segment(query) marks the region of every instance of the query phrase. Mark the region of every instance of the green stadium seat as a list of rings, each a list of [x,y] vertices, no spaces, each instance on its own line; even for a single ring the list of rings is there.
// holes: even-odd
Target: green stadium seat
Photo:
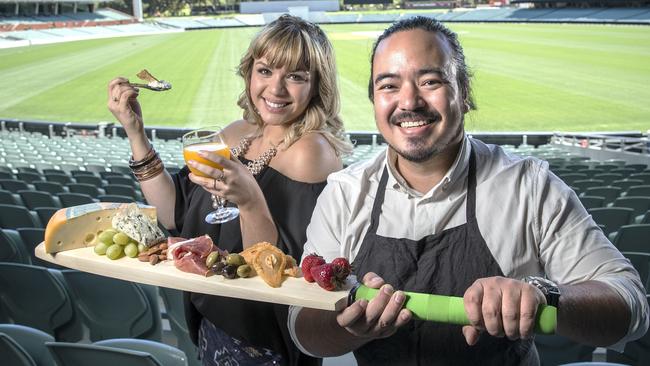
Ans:
[[[125,175],[121,173],[112,171],[105,171],[99,173],[102,179],[107,180],[108,177],[125,177]]]
[[[612,239],[612,243],[622,252],[637,252],[650,253],[650,243],[647,238],[650,238],[650,224],[634,224],[630,225],[625,225],[620,227]]]
[[[619,197],[612,203],[612,207],[623,207],[632,208],[634,211],[633,216],[636,217],[642,215],[650,209],[650,196],[645,197],[641,196],[627,196],[623,197]]]
[[[631,175],[632,174],[636,173],[636,170],[628,168],[619,168],[617,169],[611,170],[610,173],[615,174],[621,174],[625,178]]]
[[[624,167],[627,168],[635,170],[636,173],[639,173],[643,171],[648,168],[648,165],[644,164],[628,164]]]
[[[573,182],[570,186],[578,188],[581,192],[585,192],[587,188],[594,187],[599,187],[604,186],[604,182],[601,180],[597,180],[589,179],[587,180],[578,180]]]
[[[14,366],[38,366],[33,359],[27,352],[23,347],[22,347],[14,340],[9,336],[1,332],[0,333],[0,355],[2,355],[3,360],[3,364]]]
[[[44,169],[40,172],[44,175],[47,174],[54,174],[63,175],[67,175],[65,172],[57,169]]]
[[[73,193],[85,194],[95,198],[104,192],[100,190],[97,186],[91,184],[79,183],[70,183],[66,185],[69,191]]]
[[[632,222],[634,210],[630,208],[606,207],[601,208],[595,208],[587,210],[589,214],[591,214],[593,219],[597,224],[606,226],[605,227],[604,231],[606,235],[616,231],[623,226],[631,223]]]
[[[621,166],[617,164],[612,164],[602,163],[604,164],[597,165],[596,168],[599,169],[603,170],[607,172],[611,171],[612,170],[617,169]]]
[[[587,361],[592,359],[592,354],[595,349],[594,347],[586,346],[559,335],[535,335],[534,342],[539,354],[540,362],[542,366],[555,366],[563,363],[579,361]]]
[[[148,340],[128,338],[118,338],[116,339],[111,339],[94,342],[93,344],[98,346],[111,347],[120,349],[124,349],[143,352],[150,354],[162,365],[167,366],[188,366],[187,357],[184,352],[177,348],[158,342]]]
[[[650,332],[647,332],[644,336],[637,340],[632,342],[628,342],[625,346],[624,352],[620,353],[612,350],[607,350],[606,359],[609,362],[619,362],[626,365],[650,365]],[[646,299],[650,302],[650,295],[646,295]]]
[[[12,192],[5,190],[0,190],[0,204],[21,205],[22,205],[22,203],[19,198],[16,198]]]
[[[14,229],[22,227],[42,227],[41,223],[36,214],[31,212],[23,206],[0,204],[0,228],[7,229]]]
[[[8,262],[15,263],[30,264],[28,254],[21,241],[19,235],[14,235],[18,233],[11,230],[0,230],[0,262]]]
[[[604,205],[605,198],[600,196],[579,196],[579,199],[585,208],[585,209],[589,209],[594,208],[603,207]]]
[[[75,177],[76,182],[79,183],[88,184],[92,185],[96,187],[100,187],[104,184],[101,178],[96,176],[82,175],[84,176],[79,176]]]
[[[70,172],[70,174],[71,176],[76,179],[77,177],[82,176],[96,176],[94,172],[79,170],[74,170]]]
[[[36,190],[51,193],[49,194],[54,194],[61,193],[65,192],[64,186],[60,183],[54,182],[33,182],[34,186]]]
[[[15,175],[13,173],[9,172],[0,171],[0,179],[14,180],[17,179]]]
[[[22,166],[24,167],[18,167],[17,169],[18,173],[29,173],[37,175],[41,173],[36,169],[31,167],[26,167]]]
[[[45,180],[49,182],[55,182],[64,185],[68,184],[73,182],[69,175],[53,174],[44,174]]]
[[[570,174],[566,174],[558,175],[558,177],[568,185],[571,186],[575,181],[580,180],[587,180],[588,178],[589,177],[585,174],[581,173],[568,173]]]
[[[644,185],[650,185],[650,173],[636,173],[629,176],[629,179],[635,179],[642,180]]]
[[[56,366],[52,357],[45,345],[45,342],[51,342],[56,340],[51,335],[37,329],[17,324],[0,324],[0,334],[5,334],[11,338],[26,351],[26,352],[34,361],[37,366]],[[13,364],[7,361],[6,365],[11,365]],[[3,356],[4,361],[6,361]]]
[[[65,366],[71,365],[116,366],[114,365],[127,366],[163,366],[150,354],[144,352],[100,346],[89,344],[54,342],[47,342],[46,345],[52,354],[57,364]]]
[[[137,186],[134,180],[130,178],[122,176],[123,177],[107,177],[106,180],[110,185],[116,184],[132,186],[134,188],[138,187]]]
[[[74,270],[62,270],[61,272],[73,295],[84,323],[89,328],[91,341],[115,338],[139,338],[160,341],[162,333],[161,320],[157,297],[157,291],[155,287],[110,278]]]
[[[91,203],[97,202],[90,196],[86,194],[76,193],[60,193],[56,195],[59,199],[62,207],[69,207],[81,205]]]
[[[643,185],[643,181],[639,180],[634,180],[624,179],[622,180],[617,180],[611,183],[610,186],[616,187],[620,187],[623,191],[627,191],[631,186]]]
[[[588,175],[588,179],[593,179],[594,176],[598,174],[603,174],[608,173],[604,170],[600,169],[581,169],[577,171],[577,173],[584,174]]]
[[[115,184],[110,184],[103,187],[106,192],[106,194],[117,195],[127,196],[131,197],[136,200],[141,200],[136,191],[133,187],[129,185]]]
[[[39,218],[44,227],[46,227],[51,217],[54,213],[60,209],[56,207],[38,207],[34,209],[34,210]]]
[[[70,295],[65,284],[57,270],[36,266],[13,263],[0,263],[0,301],[5,312],[15,323],[32,327],[45,332],[61,340],[77,341],[82,338],[83,330],[77,316],[73,299]],[[35,291],[38,291],[38,301],[35,301]]]
[[[614,201],[616,198],[620,196],[622,192],[623,192],[621,188],[617,187],[590,187],[583,191],[582,195],[589,196],[600,196],[605,198],[605,202],[606,204]]]
[[[38,207],[60,207],[60,203],[53,197],[51,193],[47,192],[31,190],[22,190],[17,192],[20,196],[25,207],[32,210]]]
[[[3,165],[0,165],[0,172],[8,173],[13,174],[13,172],[11,168]]]
[[[629,188],[626,192],[625,196],[637,196],[650,197],[650,185],[644,185],[640,186],[633,186]]]
[[[27,183],[20,180],[2,179],[0,179],[0,188],[16,193],[20,190],[26,190],[30,189],[29,185]]]
[[[197,347],[191,340],[185,318],[183,292],[178,290],[163,287],[159,287],[159,294],[163,301],[168,317],[171,329],[178,342],[178,347],[186,353],[189,365],[200,366],[200,361],[197,361],[198,353]]]
[[[620,180],[624,178],[624,175],[620,174],[608,173],[604,173],[602,174],[597,174],[593,176],[593,179],[601,180],[606,184],[604,185],[609,185],[613,182],[617,180]]]
[[[625,257],[629,259],[632,264],[639,274],[642,283],[647,293],[650,292],[650,252],[631,252],[623,251],[622,253]]]
[[[21,180],[27,183],[32,183],[36,181],[43,181],[43,177],[39,173],[25,172],[20,172],[16,174],[17,179]]]
[[[115,202],[128,203],[135,202],[137,201],[133,198],[129,196],[119,195],[114,195],[110,194],[108,195],[100,195],[96,198],[98,198],[100,202]]]
[[[641,224],[650,224],[650,211],[646,212],[638,223]]]

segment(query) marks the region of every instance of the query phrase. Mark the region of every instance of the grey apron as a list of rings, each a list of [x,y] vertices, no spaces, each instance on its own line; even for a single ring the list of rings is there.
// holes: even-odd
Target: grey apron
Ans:
[[[469,162],[466,205],[467,223],[418,240],[383,237],[376,234],[388,177],[387,167],[383,170],[372,211],[370,228],[363,240],[361,249],[353,264],[354,272],[360,280],[367,272],[375,272],[396,289],[417,292],[457,296],[463,296],[466,290],[476,279],[494,276],[503,276],[503,272],[491,253],[480,232],[476,218],[476,169],[475,154],[472,150]],[[506,338],[493,337],[483,332],[476,346],[468,346],[462,334],[461,326],[413,320],[389,337],[372,341],[354,352],[358,365],[518,365],[530,356],[532,340],[511,341]]]

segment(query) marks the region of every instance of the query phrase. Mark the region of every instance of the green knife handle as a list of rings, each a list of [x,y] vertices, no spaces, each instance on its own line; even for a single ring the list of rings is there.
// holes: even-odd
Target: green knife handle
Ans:
[[[411,311],[416,319],[461,325],[469,325],[469,321],[465,312],[464,305],[462,297],[456,297],[419,293],[409,292],[405,292],[407,299],[404,307]],[[554,334],[556,330],[557,316],[557,308],[547,305],[540,305],[537,312],[536,327],[535,332],[541,334]],[[359,299],[371,300],[375,297],[379,290],[370,288],[363,285],[359,285],[351,290],[349,299],[351,303]]]

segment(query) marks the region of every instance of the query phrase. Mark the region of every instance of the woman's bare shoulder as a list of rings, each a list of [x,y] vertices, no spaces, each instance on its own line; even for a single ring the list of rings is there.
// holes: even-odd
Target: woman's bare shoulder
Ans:
[[[231,146],[236,146],[239,142],[242,137],[249,135],[256,130],[256,126],[248,121],[242,119],[233,122],[229,124],[223,129],[226,137],[226,142]]]
[[[335,150],[326,138],[319,133],[310,133],[303,136],[283,152],[281,159],[278,159],[278,166],[286,176],[294,180],[309,183],[317,183],[325,181],[328,175],[343,168],[341,158],[337,155]]]

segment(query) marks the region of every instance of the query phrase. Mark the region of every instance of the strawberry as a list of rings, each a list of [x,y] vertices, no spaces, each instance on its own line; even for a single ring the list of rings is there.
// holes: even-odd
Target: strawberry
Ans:
[[[334,266],[338,267],[338,279],[342,281],[344,281],[348,276],[351,272],[351,268],[350,264],[346,258],[340,257],[335,259],[331,262]]]
[[[314,282],[314,279],[311,274],[311,269],[315,267],[320,265],[325,264],[324,258],[313,253],[305,257],[301,263],[301,267],[304,277],[307,282]]]
[[[324,289],[328,291],[332,291],[341,287],[341,282],[339,279],[339,268],[331,263],[326,263],[321,265],[311,268],[311,275],[318,285]]]

